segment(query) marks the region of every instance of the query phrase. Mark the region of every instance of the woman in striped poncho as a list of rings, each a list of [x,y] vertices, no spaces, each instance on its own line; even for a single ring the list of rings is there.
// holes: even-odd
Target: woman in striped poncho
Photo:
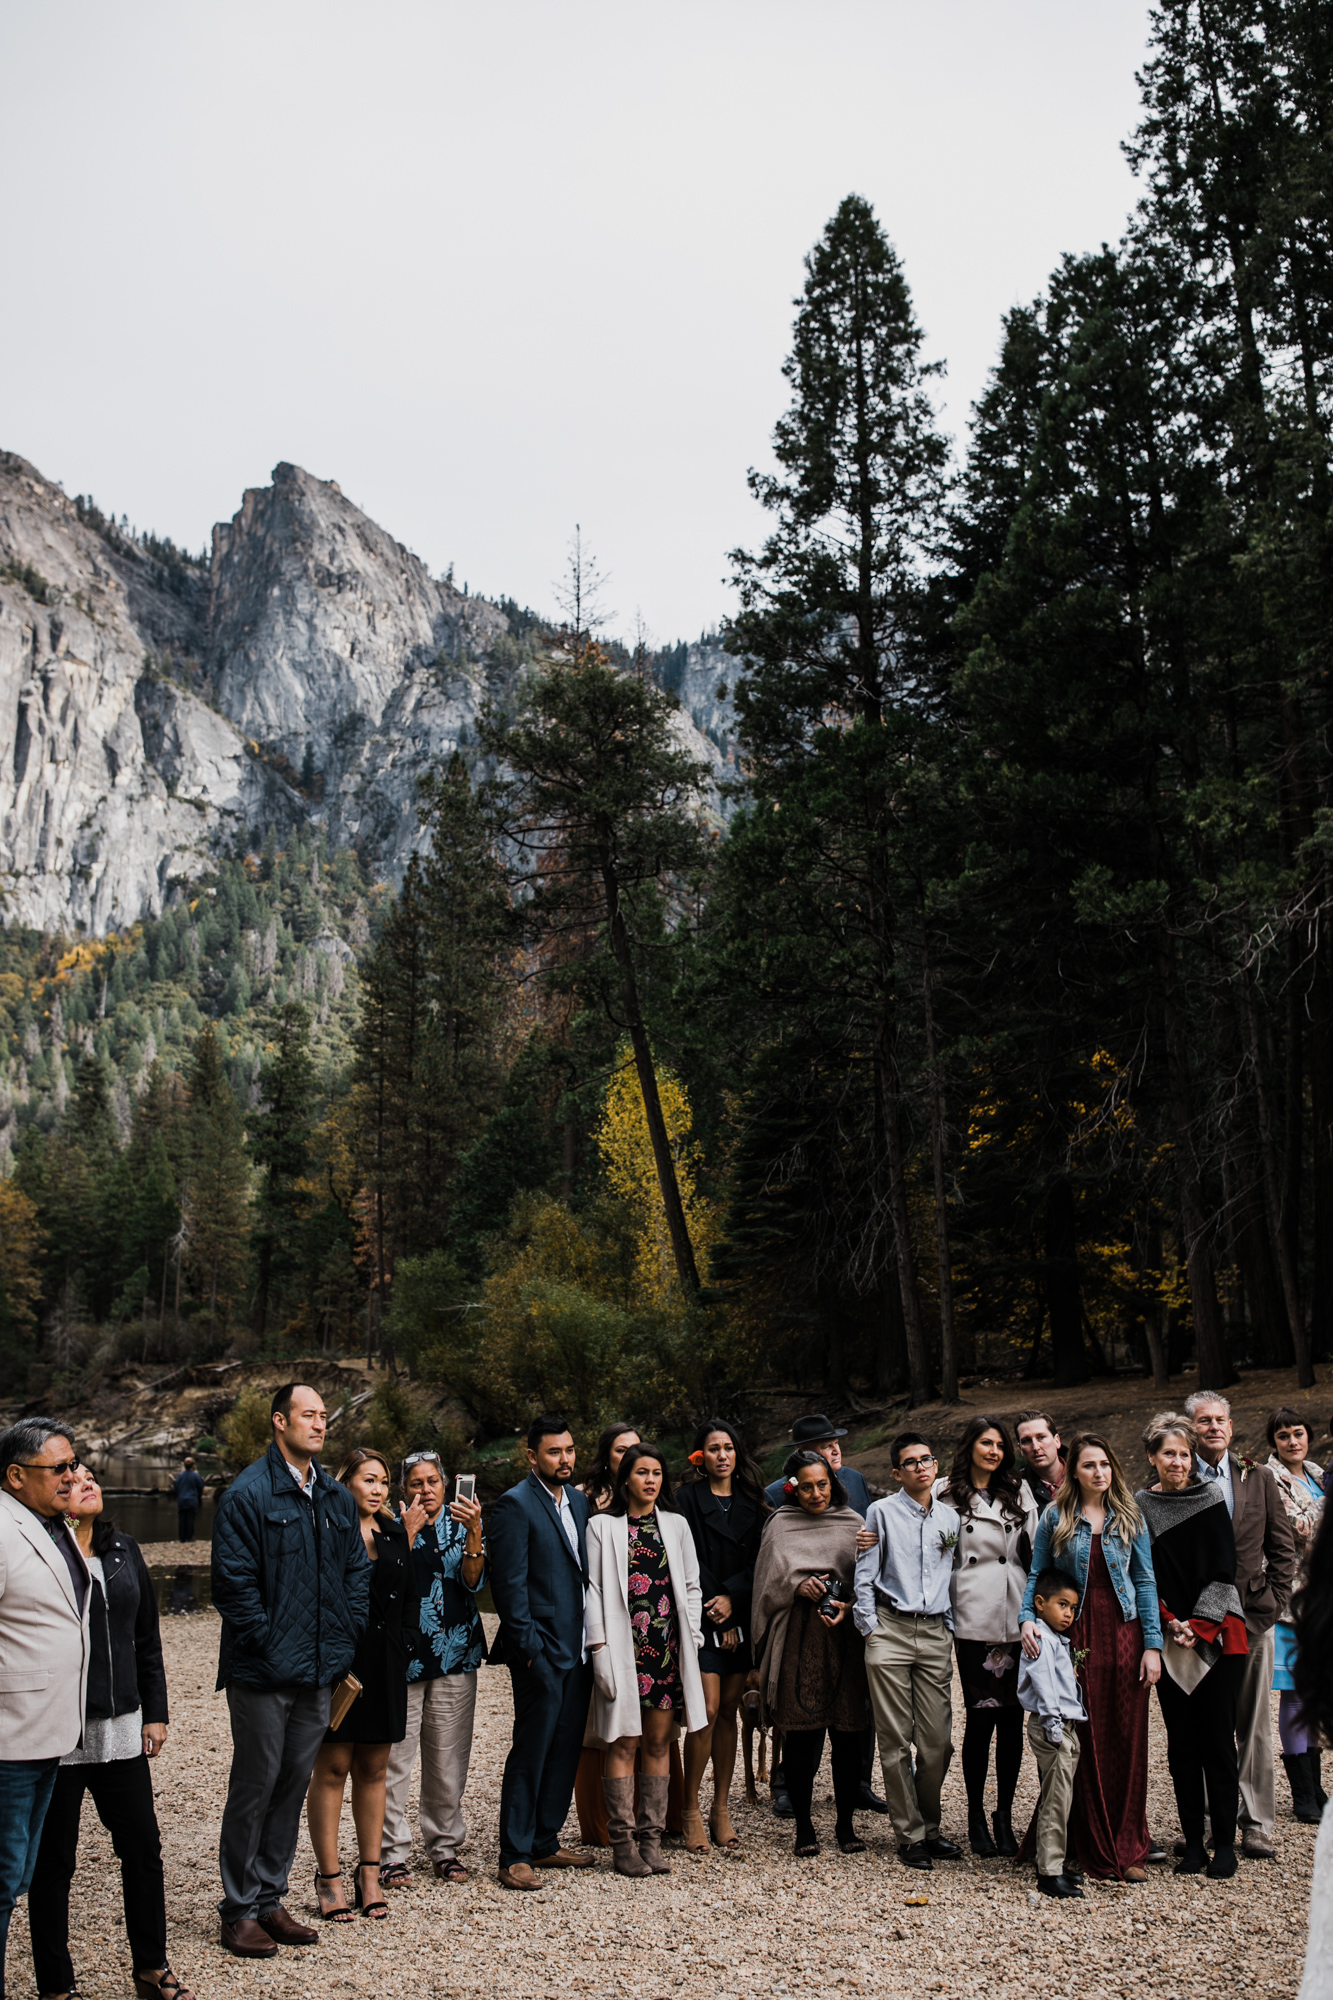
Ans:
[[[1158,1694],[1167,1735],[1168,1759],[1185,1845],[1176,1872],[1228,1879],[1236,1873],[1235,1833],[1239,1801],[1239,1773],[1235,1732],[1237,1699],[1248,1645],[1242,1607],[1235,1584],[1236,1550],[1230,1514],[1220,1485],[1201,1483],[1196,1476],[1197,1437],[1188,1417],[1166,1413],[1154,1419],[1143,1436],[1157,1482],[1135,1495],[1149,1530],[1165,1642]],[[1204,1843],[1205,1797],[1215,1849],[1210,1861]]]

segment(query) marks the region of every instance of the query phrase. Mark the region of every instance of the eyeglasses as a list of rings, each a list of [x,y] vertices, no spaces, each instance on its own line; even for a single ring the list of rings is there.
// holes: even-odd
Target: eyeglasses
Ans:
[[[900,1473],[923,1471],[937,1462],[936,1458],[932,1455],[910,1460],[900,1460],[898,1468]]]
[[[402,1461],[403,1469],[419,1463],[431,1463],[442,1469],[442,1461],[438,1453],[422,1450],[408,1454]]]
[[[66,1461],[50,1465],[33,1462],[14,1461],[23,1469],[32,1469],[52,1473],[59,1477],[76,1472],[80,1467],[80,1459],[76,1456]]]

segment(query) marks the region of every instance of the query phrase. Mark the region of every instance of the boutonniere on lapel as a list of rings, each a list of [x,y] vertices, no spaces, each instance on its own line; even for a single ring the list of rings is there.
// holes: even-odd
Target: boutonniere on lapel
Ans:
[[[1090,1652],[1090,1648],[1086,1647],[1076,1648],[1071,1647],[1070,1656],[1076,1678],[1081,1678],[1082,1672]]]
[[[1255,1468],[1257,1461],[1251,1456],[1241,1456],[1239,1461],[1241,1470],[1240,1476],[1243,1481],[1247,1474]]]
[[[940,1530],[937,1539],[939,1552],[942,1557],[949,1557],[957,1547],[959,1540],[959,1530]]]

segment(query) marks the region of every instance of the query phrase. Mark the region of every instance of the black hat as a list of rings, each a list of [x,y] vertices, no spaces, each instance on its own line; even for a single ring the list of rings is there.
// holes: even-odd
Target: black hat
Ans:
[[[846,1428],[837,1428],[825,1413],[815,1413],[797,1420],[791,1427],[791,1436],[794,1444],[800,1445],[841,1438],[848,1434]]]

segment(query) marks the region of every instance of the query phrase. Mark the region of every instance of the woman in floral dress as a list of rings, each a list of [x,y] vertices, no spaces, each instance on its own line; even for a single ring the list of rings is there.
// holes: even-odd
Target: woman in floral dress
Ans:
[[[682,1718],[691,1732],[708,1725],[697,1656],[702,1640],[702,1596],[697,1555],[688,1526],[674,1508],[665,1463],[656,1448],[638,1443],[623,1453],[610,1508],[588,1524],[587,1539],[589,1574],[585,1635],[594,1675],[593,1727],[607,1747],[604,1786],[616,1873],[633,1876],[670,1872],[659,1842],[665,1826],[671,1740]],[[634,1802],[635,1755],[641,1767],[637,1820]]]

